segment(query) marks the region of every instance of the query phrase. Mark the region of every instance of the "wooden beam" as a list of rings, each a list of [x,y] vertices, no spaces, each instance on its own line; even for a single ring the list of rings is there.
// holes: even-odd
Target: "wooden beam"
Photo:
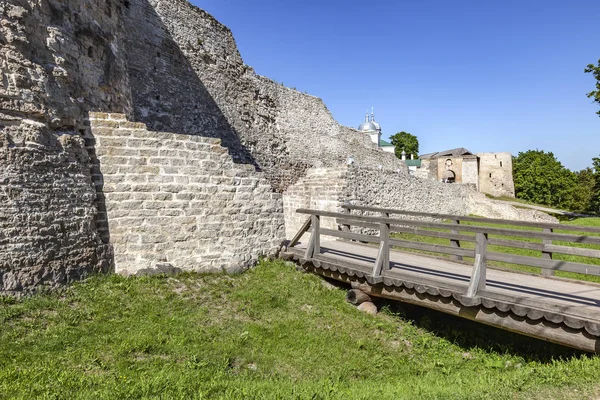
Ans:
[[[401,240],[395,239],[390,239],[390,245],[398,247],[411,249],[424,251],[428,251],[437,253],[453,255],[470,257],[474,257],[474,250],[458,248],[447,246],[435,244],[424,243]]]
[[[512,248],[534,250],[539,251],[543,251],[544,245],[541,243],[526,242],[515,240],[510,240],[494,238],[488,238],[488,245],[493,245],[507,247]]]
[[[466,307],[456,301],[444,302],[435,297],[404,290],[398,290],[394,287],[388,287],[380,285],[359,284],[356,288],[372,296],[396,300],[432,309],[513,332],[593,353],[598,353],[600,349],[600,338],[593,336],[582,330],[575,330],[560,324],[556,324],[545,320],[536,323],[523,317],[519,317],[510,313],[504,313],[497,310],[488,310],[481,306],[477,307]],[[328,276],[327,271],[318,272]],[[343,275],[338,278],[344,280]]]
[[[421,217],[427,217],[435,219],[451,220],[455,220],[486,223],[499,224],[525,227],[542,228],[548,228],[579,232],[600,233],[600,228],[596,227],[569,225],[567,226],[555,223],[519,221],[500,219],[496,219],[448,214],[436,213],[428,213],[411,211],[388,208],[373,207],[344,204],[341,208],[349,210],[354,210],[376,212],[385,212],[391,214],[396,214]]]
[[[450,239],[451,247],[460,248],[460,240],[454,239]],[[458,255],[454,255],[450,258],[457,261],[462,261],[462,256]],[[451,220],[451,224],[457,225],[461,224],[459,219],[454,219],[456,220]],[[450,233],[454,234],[458,234],[460,232],[456,230],[451,230]]]
[[[322,228],[321,233],[322,236],[330,236],[348,240],[354,240],[362,242],[373,243],[380,244],[380,238],[377,236],[373,236],[360,234],[344,231],[334,230]]]
[[[390,269],[390,250],[389,246],[390,240],[389,235],[390,233],[389,228],[389,224],[381,223],[380,226],[380,233],[379,237],[380,241],[380,245],[376,261],[372,273],[373,277],[378,277],[382,275],[382,271],[386,271]]]
[[[486,290],[487,270],[487,258],[488,260],[487,248],[488,236],[484,233],[478,233],[476,236],[476,263],[479,255],[479,259],[477,268],[479,269],[477,290]]]
[[[482,276],[481,274],[482,258],[481,254],[477,254],[475,257],[474,267],[472,273],[471,278],[466,294],[467,297],[475,297],[479,289],[480,289]]]
[[[308,231],[311,226],[312,218],[313,217],[309,217],[302,226],[301,228],[288,245],[288,247],[292,247],[296,245],[304,234]]]
[[[552,252],[548,251],[546,246],[544,246],[545,251],[542,251],[542,257],[543,259],[552,260]],[[543,276],[551,276],[555,275],[555,271],[550,269],[547,269],[543,268],[541,272]],[[543,245],[552,245],[552,240],[548,239],[544,239],[543,241]],[[543,232],[550,233],[554,232],[552,228],[545,228],[544,227]]]
[[[600,245],[600,237],[592,236],[566,234],[510,229],[464,225],[452,226],[452,228],[460,231],[491,234],[505,236],[510,236],[531,238],[538,239],[546,239],[571,242],[593,244]],[[349,221],[354,220],[364,222],[379,223],[384,222],[393,225],[416,226],[430,228],[451,229],[448,224],[424,221],[403,219],[390,219],[378,217],[366,216],[350,216],[339,213],[312,210],[306,209],[298,209],[297,212],[304,214],[317,214],[326,217],[340,218],[344,217]]]
[[[496,253],[488,253],[488,260],[492,261],[496,261],[542,268],[572,272],[590,275],[600,276],[600,266],[557,260],[548,260],[534,257],[520,256],[512,254]]]
[[[578,256],[594,258],[600,258],[600,250],[590,249],[586,248],[572,247],[547,244],[543,246],[545,250],[554,253],[558,253],[562,254]]]
[[[320,253],[320,216],[316,215],[312,215],[311,220],[312,230],[308,246],[307,247],[305,255],[305,259],[309,260],[315,256],[315,255]]]

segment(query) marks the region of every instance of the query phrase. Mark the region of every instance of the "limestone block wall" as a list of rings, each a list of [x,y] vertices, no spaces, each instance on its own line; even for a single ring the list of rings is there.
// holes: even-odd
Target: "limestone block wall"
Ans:
[[[339,212],[341,203],[348,170],[344,165],[343,167],[330,167],[312,168],[307,171],[306,175],[293,185],[292,184],[283,195],[283,200],[286,231],[286,236],[289,240],[297,233],[309,216],[296,213],[296,209],[305,208],[336,212]],[[320,222],[324,228],[333,229],[337,229],[337,226],[333,220],[325,218]]]
[[[417,178],[401,172],[369,167],[343,165],[338,167],[309,169],[306,176],[290,187],[284,194],[284,207],[286,226],[286,235],[288,239],[292,238],[306,220],[307,216],[295,213],[297,208],[310,208],[327,211],[340,212],[340,205],[344,203],[377,207],[386,207],[412,211],[445,213],[459,215],[464,215],[468,212],[469,188],[465,185],[444,184],[433,180]],[[334,219],[324,218],[321,226],[331,229],[338,229]]]
[[[479,186],[481,192],[497,197],[515,197],[514,181],[512,171],[512,155],[509,153],[478,153],[479,161]]]
[[[281,195],[273,192],[267,180],[250,165],[235,164],[225,148],[220,145],[220,140],[197,136],[148,131],[144,124],[127,122],[123,116],[92,114],[91,131],[100,165],[99,188],[104,194],[110,242],[114,247],[116,272],[133,275],[141,270],[169,267],[183,270],[206,271],[226,270],[239,271],[256,263],[259,257],[275,254],[284,239],[284,224]]]

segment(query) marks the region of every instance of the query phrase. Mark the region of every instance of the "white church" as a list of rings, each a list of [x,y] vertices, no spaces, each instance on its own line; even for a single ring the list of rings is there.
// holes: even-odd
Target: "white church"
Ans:
[[[358,127],[358,131],[369,135],[372,141],[380,147],[383,151],[393,153],[395,152],[395,147],[390,143],[386,141],[381,139],[382,134],[382,130],[380,125],[375,121],[374,110],[372,109],[370,118],[369,116],[368,109],[365,116],[365,121]]]

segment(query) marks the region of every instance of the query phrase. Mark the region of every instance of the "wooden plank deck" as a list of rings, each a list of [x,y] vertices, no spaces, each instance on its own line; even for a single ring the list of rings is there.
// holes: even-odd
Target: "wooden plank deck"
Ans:
[[[353,279],[363,278],[363,288],[376,296],[394,298],[392,291],[401,289],[417,290],[410,302],[443,311],[449,307],[441,303],[453,300],[457,312],[449,312],[471,319],[477,319],[477,315],[465,315],[465,308],[493,309],[496,314],[511,321],[496,322],[486,316],[481,322],[502,327],[509,330],[594,352],[600,351],[600,285],[592,283],[487,268],[487,288],[479,292],[476,298],[469,298],[466,294],[473,267],[458,262],[394,250],[390,251],[390,270],[384,270],[380,278],[371,278],[373,267],[378,254],[378,248],[356,242],[337,240],[323,236],[320,252],[311,259],[318,273],[326,275],[333,270]],[[302,258],[305,251],[307,240],[287,250],[287,254],[305,262]],[[562,330],[557,339],[555,332],[545,333],[553,328]],[[437,296],[443,301],[433,304],[431,299]],[[576,339],[563,339],[565,335],[576,335]],[[583,336],[588,343],[584,345],[580,344]],[[419,300],[419,292],[427,297]],[[377,284],[384,289],[373,289]],[[532,332],[532,326],[538,324],[537,328]]]

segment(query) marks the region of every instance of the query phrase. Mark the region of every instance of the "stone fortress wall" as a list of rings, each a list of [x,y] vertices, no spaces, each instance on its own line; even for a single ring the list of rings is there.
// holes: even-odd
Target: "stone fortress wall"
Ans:
[[[101,172],[99,179],[105,199],[106,219],[111,242],[114,247],[115,271],[125,274],[134,274],[142,270],[161,269],[165,270],[240,271],[252,265],[259,257],[275,255],[284,238],[284,225],[281,194],[273,192],[263,173],[256,172],[254,166],[247,164],[235,164],[219,139],[197,136],[148,131],[144,124],[127,122],[124,115],[95,113],[90,115],[91,128]]]
[[[36,287],[55,287],[99,271],[112,270],[112,249],[108,243],[103,242],[96,227],[97,199],[91,176],[90,159],[81,133],[85,128],[83,123],[87,110],[94,108],[121,112],[130,106],[128,76],[123,55],[123,27],[117,7],[108,8],[105,0],[50,0],[39,2],[24,0],[0,1],[0,195],[2,207],[0,213],[0,293],[21,293]]]
[[[205,12],[183,0],[162,1],[156,0],[132,0],[127,15],[129,30],[127,50],[131,60],[130,66],[135,120],[146,123],[150,129],[191,134],[211,135],[221,138],[236,160],[253,163],[265,173],[275,190],[282,192],[301,177],[309,167],[331,167],[344,163],[350,155],[360,164],[377,163],[394,170],[406,167],[392,154],[382,153],[369,137],[337,123],[321,99],[291,89],[258,75],[248,66],[243,63],[231,31]]]
[[[509,153],[478,153],[479,161],[479,183],[480,191],[491,195],[495,197],[515,197],[515,191],[512,170],[512,155]]]
[[[460,213],[468,196],[467,189],[434,183],[422,183],[409,177],[405,165],[391,154],[380,151],[369,137],[337,123],[320,99],[285,87],[259,75],[243,63],[230,31],[209,15],[184,0],[159,1],[155,0],[11,0],[0,3],[0,195],[4,207],[0,211],[0,293],[18,293],[65,284],[93,273],[117,270],[130,273],[153,268],[211,270],[220,269],[237,270],[254,264],[260,255],[271,254],[284,237],[282,192],[308,206],[324,206],[319,197],[350,197],[365,204],[411,208],[424,203],[428,209],[442,210],[445,204],[458,204],[447,209]],[[345,176],[345,181],[327,191],[307,190],[302,185],[324,186],[312,173],[304,178],[310,168],[330,168],[329,181]],[[353,156],[356,166],[345,167],[349,155]],[[372,165],[381,165],[381,170],[367,172]]]

